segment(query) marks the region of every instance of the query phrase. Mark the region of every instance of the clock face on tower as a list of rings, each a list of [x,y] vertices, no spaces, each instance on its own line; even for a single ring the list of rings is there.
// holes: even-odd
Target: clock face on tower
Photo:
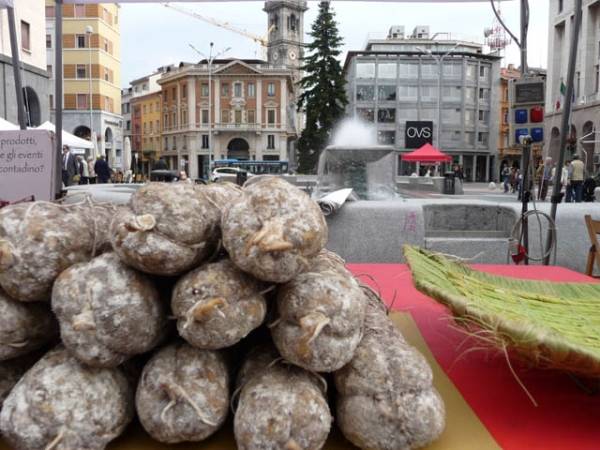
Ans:
[[[279,56],[279,55],[278,51],[274,51],[272,54],[272,57],[274,61],[277,61]]]
[[[293,60],[295,60],[297,56],[295,51],[294,50],[290,50],[288,54],[290,59]]]

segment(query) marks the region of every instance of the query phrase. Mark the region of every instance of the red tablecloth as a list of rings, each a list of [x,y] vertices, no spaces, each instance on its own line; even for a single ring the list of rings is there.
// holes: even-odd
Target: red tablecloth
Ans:
[[[600,449],[600,395],[586,395],[566,374],[555,371],[529,368],[517,361],[511,361],[520,379],[539,404],[535,407],[510,372],[504,353],[488,350],[465,353],[476,342],[471,340],[468,345],[459,348],[465,337],[450,320],[447,309],[416,290],[413,285],[410,271],[406,265],[394,264],[352,264],[348,266],[355,275],[365,274],[361,279],[380,291],[386,303],[390,304],[395,295],[394,310],[410,312],[427,344],[441,366],[500,446],[506,449]],[[559,267],[529,266],[502,266],[480,265],[474,268],[496,274],[531,279],[558,281],[589,282],[594,281],[584,275]]]

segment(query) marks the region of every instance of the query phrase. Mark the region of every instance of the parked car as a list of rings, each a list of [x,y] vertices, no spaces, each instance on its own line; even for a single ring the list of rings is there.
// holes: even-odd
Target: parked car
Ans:
[[[221,167],[213,170],[211,177],[211,181],[215,182],[224,176],[228,176],[233,177],[237,176],[238,173],[245,173],[248,179],[255,175],[240,168],[234,167]]]

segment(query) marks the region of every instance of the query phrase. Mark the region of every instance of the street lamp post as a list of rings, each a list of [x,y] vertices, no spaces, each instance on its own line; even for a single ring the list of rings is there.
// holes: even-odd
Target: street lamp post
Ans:
[[[212,161],[213,157],[212,146],[212,67],[214,60],[231,49],[231,47],[228,47],[217,54],[213,56],[213,51],[214,43],[210,41],[210,48],[208,57],[203,53],[190,44],[189,45],[193,50],[201,56],[206,59],[208,67],[208,117],[208,177],[210,178],[212,171]]]
[[[91,40],[93,29],[89,24],[85,29],[87,37],[87,41],[89,58],[89,70],[88,74],[89,84],[89,113],[90,135],[90,141],[92,141],[93,135],[93,113],[92,109],[93,105],[92,80],[92,53]]]
[[[431,49],[423,49],[417,46],[416,49],[431,56],[437,62],[438,70],[438,84],[437,107],[437,130],[436,134],[437,144],[441,149],[441,122],[442,124],[441,115],[441,108],[442,86],[442,81],[443,59],[450,54],[458,47],[459,43],[456,43],[452,48],[441,56],[436,55],[432,53]]]

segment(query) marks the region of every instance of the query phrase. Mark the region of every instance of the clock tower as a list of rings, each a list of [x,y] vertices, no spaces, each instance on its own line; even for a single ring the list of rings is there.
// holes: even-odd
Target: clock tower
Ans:
[[[266,0],[264,10],[268,15],[268,62],[273,65],[287,68],[295,71],[294,78],[299,79],[300,75],[301,59],[304,55],[304,12],[308,9],[306,0]]]

